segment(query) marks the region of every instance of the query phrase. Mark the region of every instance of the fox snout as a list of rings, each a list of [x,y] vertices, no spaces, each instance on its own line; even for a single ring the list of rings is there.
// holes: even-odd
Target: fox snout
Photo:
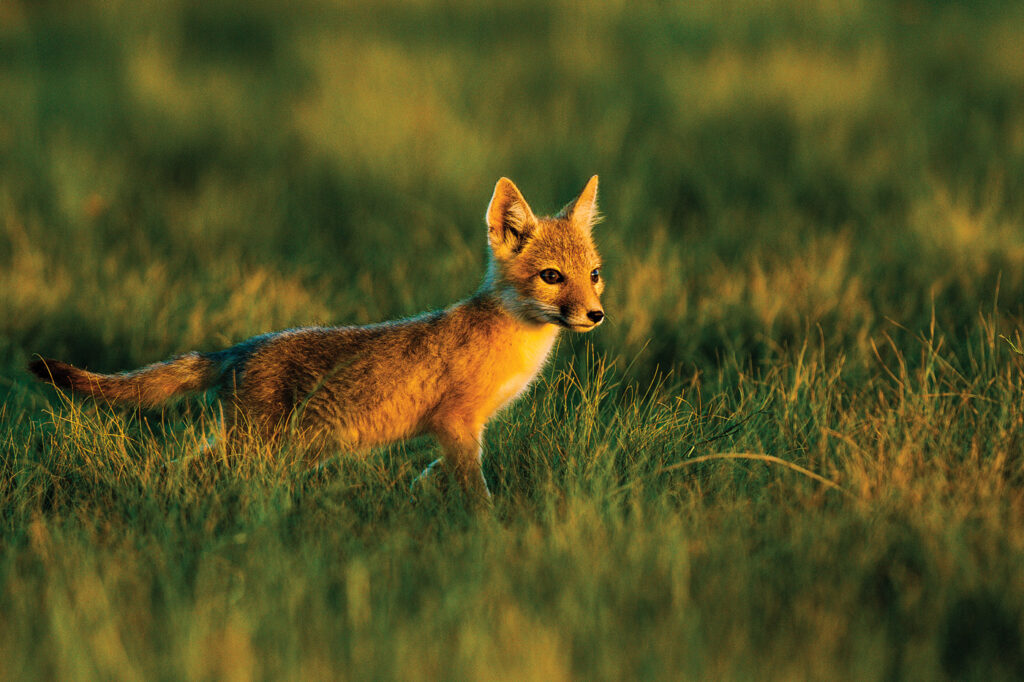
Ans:
[[[596,287],[587,282],[586,286],[574,290],[565,291],[568,295],[564,297],[558,306],[558,323],[565,327],[578,332],[584,332],[589,331],[601,324],[606,316]]]
[[[584,332],[589,331],[601,324],[604,320],[606,316],[602,308],[598,307],[589,310],[585,308],[573,310],[571,306],[561,306],[559,323],[563,326],[577,332]]]

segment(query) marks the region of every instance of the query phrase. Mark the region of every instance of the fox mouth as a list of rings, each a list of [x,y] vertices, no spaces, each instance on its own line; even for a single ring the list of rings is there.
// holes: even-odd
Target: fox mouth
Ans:
[[[601,324],[601,322],[593,323],[589,322],[585,323],[575,323],[559,316],[553,321],[560,326],[575,332],[587,332],[592,330]]]

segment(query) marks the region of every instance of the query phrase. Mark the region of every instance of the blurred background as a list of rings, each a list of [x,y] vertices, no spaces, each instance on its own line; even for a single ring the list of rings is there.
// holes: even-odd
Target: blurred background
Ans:
[[[994,0],[697,0],[686,2],[407,0],[0,0],[0,679],[256,678],[335,679],[843,679],[1024,679],[1024,354],[1024,3]],[[432,443],[399,445],[364,458],[335,457],[322,472],[257,454],[192,470],[205,423],[160,412],[139,420],[85,401],[65,402],[24,370],[33,352],[106,371],[126,369],[193,349],[213,351],[258,333],[299,325],[369,323],[447,305],[475,290],[486,269],[485,209],[497,178],[512,177],[537,213],[555,212],[599,173],[607,323],[587,336],[566,336],[535,390],[487,429],[485,472],[495,494],[495,513],[469,518],[458,501],[412,506],[407,486],[435,454]]]
[[[446,305],[476,288],[486,264],[483,213],[497,177],[513,177],[537,213],[553,213],[598,172],[605,220],[596,235],[606,263],[608,324],[595,334],[563,344],[565,353],[587,344],[647,375],[659,367],[693,374],[730,356],[755,365],[807,339],[857,358],[868,353],[867,339],[879,331],[916,334],[934,318],[952,336],[970,334],[981,311],[1019,320],[1024,291],[1024,5],[1012,2],[797,0],[670,2],[543,2],[261,0],[4,1],[0,6],[0,366],[17,376],[30,353],[42,352],[110,371],[192,348],[213,349],[265,330],[316,323],[365,323]]]

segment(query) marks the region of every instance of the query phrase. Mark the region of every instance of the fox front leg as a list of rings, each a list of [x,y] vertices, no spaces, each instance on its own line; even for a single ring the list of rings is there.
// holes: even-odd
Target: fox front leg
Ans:
[[[448,479],[450,473],[458,476],[457,472],[450,472],[451,467],[445,465],[445,458],[441,457],[435,460],[416,476],[410,486],[411,500],[417,502],[423,487],[428,486],[427,490],[435,490],[443,495],[448,492]],[[470,476],[470,480],[479,480],[479,486],[473,486],[468,489],[460,478],[460,484],[466,494],[470,496],[472,502],[490,503],[492,498],[482,474],[482,470],[478,466],[479,476]]]
[[[491,494],[487,486],[482,469],[482,428],[475,429],[443,429],[436,434],[442,446],[443,457],[430,465],[423,474],[427,474],[432,470],[443,466],[446,471],[456,479],[468,499],[474,504],[490,505],[491,501]]]

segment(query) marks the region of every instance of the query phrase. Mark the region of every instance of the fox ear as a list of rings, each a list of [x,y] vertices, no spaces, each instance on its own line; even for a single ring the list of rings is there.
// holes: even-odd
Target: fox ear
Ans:
[[[556,217],[562,219],[567,219],[589,231],[600,218],[597,207],[598,176],[594,175],[590,179],[578,197],[565,206]]]
[[[489,239],[492,250],[497,258],[504,260],[518,253],[534,234],[537,224],[537,220],[529,206],[513,182],[503,177],[497,183],[485,217],[489,232]]]

